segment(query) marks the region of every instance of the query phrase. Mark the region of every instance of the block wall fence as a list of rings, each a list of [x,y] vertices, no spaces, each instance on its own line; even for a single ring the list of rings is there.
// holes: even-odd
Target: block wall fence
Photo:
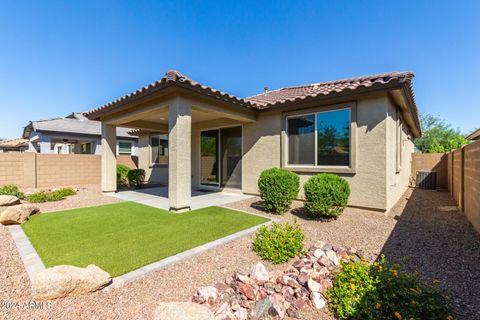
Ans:
[[[446,154],[412,154],[412,169],[411,186],[415,185],[416,172],[419,170],[429,170],[437,172],[437,186],[441,187],[448,188],[451,197],[455,202],[460,210],[464,213],[477,231],[480,232],[480,141],[477,141]]]
[[[101,155],[81,155],[73,154],[67,155],[26,153],[0,153],[0,186],[10,184],[14,184],[24,188],[41,188],[62,186],[85,185],[100,185],[101,181]],[[126,165],[132,168],[138,168],[138,160],[136,156],[119,155],[117,158],[117,163]]]

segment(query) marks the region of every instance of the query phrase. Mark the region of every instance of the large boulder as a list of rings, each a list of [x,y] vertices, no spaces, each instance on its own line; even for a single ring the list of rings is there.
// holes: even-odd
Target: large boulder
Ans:
[[[28,219],[31,214],[37,213],[40,211],[39,208],[32,205],[20,204],[21,205],[16,205],[8,207],[0,213],[0,223],[5,225],[10,224],[19,224],[23,223]]]
[[[21,203],[20,202],[19,198],[9,195],[0,195],[0,206],[9,206],[17,204]]]
[[[111,279],[110,275],[95,265],[90,265],[85,268],[83,268],[67,265],[61,265],[42,270],[34,275],[32,281],[32,290],[34,298],[39,299],[53,299],[71,295],[77,295],[95,291],[104,287],[110,283]]]
[[[154,320],[167,320],[165,319],[174,320],[214,320],[214,315],[206,306],[195,303],[189,302],[161,302],[158,306],[155,312]]]

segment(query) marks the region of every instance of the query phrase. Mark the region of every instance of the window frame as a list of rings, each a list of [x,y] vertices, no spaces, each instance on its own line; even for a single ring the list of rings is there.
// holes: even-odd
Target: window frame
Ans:
[[[152,144],[152,138],[157,137],[158,137],[159,143],[159,148],[161,144],[160,141],[162,140],[166,140],[159,137],[163,136],[167,136],[167,142],[169,141],[168,134],[169,133],[159,133],[155,134],[150,134],[148,137],[148,142],[149,158],[150,168],[155,167],[168,167],[169,163],[168,159],[169,155],[169,150],[167,156],[166,154],[167,159],[167,163],[160,163],[152,162],[153,151]]]
[[[120,140],[118,142],[118,155],[133,155],[133,149],[134,145],[132,141]],[[130,152],[128,153],[123,153],[122,154],[120,144],[122,143],[126,143],[130,144]]]
[[[331,173],[356,173],[357,132],[357,109],[356,102],[348,102],[346,103],[314,107],[306,109],[302,109],[283,113],[282,118],[282,158],[281,163],[282,167],[295,172],[316,173],[320,172]],[[336,110],[350,109],[350,166],[334,166],[318,165],[318,142],[317,119],[317,113],[336,111]],[[315,130],[315,162],[313,166],[309,164],[305,165],[289,164],[288,161],[289,148],[288,141],[288,119],[290,118],[309,115],[315,114],[315,122],[314,126]]]
[[[403,154],[403,130],[404,126],[403,123],[403,119],[400,111],[397,107],[396,114],[397,118],[396,125],[396,172],[397,174],[401,172],[402,168]]]

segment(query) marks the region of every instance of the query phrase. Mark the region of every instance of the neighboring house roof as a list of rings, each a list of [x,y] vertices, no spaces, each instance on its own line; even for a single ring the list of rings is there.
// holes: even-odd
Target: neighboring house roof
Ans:
[[[480,140],[480,128],[479,128],[475,130],[471,133],[465,137],[468,140]]]
[[[0,141],[0,148],[16,148],[27,147],[29,139],[17,138],[15,139],[4,140]]]
[[[93,135],[101,135],[101,122],[97,121],[93,121],[86,118],[80,113],[75,113],[65,118],[56,118],[32,121],[24,128],[23,137],[28,139],[32,131],[45,131],[63,133],[71,133]],[[119,127],[117,127],[117,136],[120,137],[133,137],[127,133],[130,129]]]
[[[323,96],[327,96],[335,94],[346,95],[350,93],[354,93],[362,89],[367,90],[389,89],[395,86],[403,88],[409,105],[409,109],[419,134],[421,133],[417,106],[416,105],[412,86],[413,72],[400,72],[396,71],[392,72],[344,79],[298,86],[287,87],[266,92],[245,98],[240,98],[201,84],[189,78],[175,70],[169,70],[163,78],[136,91],[99,107],[86,112],[85,115],[91,119],[99,119],[101,115],[113,110],[117,107],[166,88],[175,86],[191,90],[214,98],[222,101],[227,102],[251,109],[265,110]]]

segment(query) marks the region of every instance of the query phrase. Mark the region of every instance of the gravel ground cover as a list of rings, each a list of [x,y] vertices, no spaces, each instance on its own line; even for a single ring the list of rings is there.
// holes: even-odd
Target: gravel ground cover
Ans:
[[[447,194],[421,190],[415,191],[409,190],[389,214],[348,208],[338,220],[327,223],[308,220],[302,212],[300,203],[296,203],[290,212],[281,217],[286,220],[298,219],[306,231],[306,247],[317,239],[343,246],[351,246],[364,251],[365,255],[375,257],[382,253],[391,259],[399,259],[404,256],[411,256],[406,266],[409,270],[418,270],[425,281],[440,280],[443,287],[449,292],[456,314],[456,319],[479,319],[480,315],[476,309],[480,302],[479,294],[480,290],[480,235],[475,232],[462,213],[455,211],[441,211],[437,207],[454,205]],[[152,319],[154,311],[160,301],[186,301],[193,295],[198,287],[210,285],[231,275],[236,271],[248,273],[253,265],[260,260],[251,250],[252,237],[246,237],[211,250],[191,259],[172,265],[165,269],[155,272],[117,289],[105,290],[79,297],[71,297],[53,301],[50,309],[30,310],[0,308],[0,318],[32,319]],[[0,226],[0,302],[7,301],[18,303],[31,301],[29,280],[6,227]],[[257,197],[228,205],[233,208],[260,213]],[[305,315],[305,319],[334,319],[326,310]],[[265,263],[268,270],[283,270],[285,265],[273,265]]]
[[[33,204],[39,208],[42,213],[56,211],[95,206],[112,203],[122,202],[123,200],[113,197],[102,194],[99,185],[80,185],[76,186],[68,186],[70,187],[78,189],[77,195],[69,196],[63,200],[52,202],[38,203]],[[21,191],[28,192],[34,192],[44,190],[49,188],[41,188],[39,189],[26,189]]]

